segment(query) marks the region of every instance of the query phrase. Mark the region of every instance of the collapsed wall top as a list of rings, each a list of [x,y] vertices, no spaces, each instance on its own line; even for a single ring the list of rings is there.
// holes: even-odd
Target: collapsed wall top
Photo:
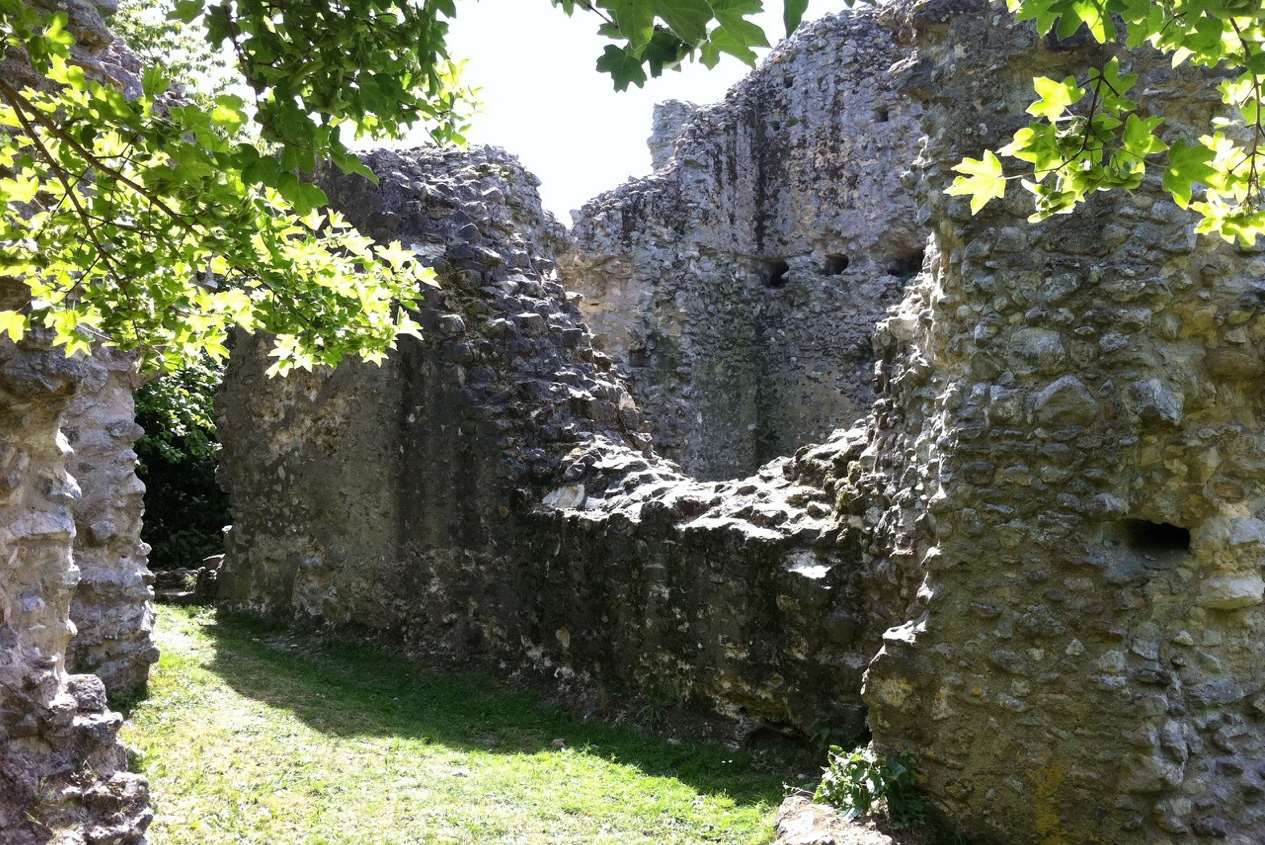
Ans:
[[[831,479],[856,441],[844,435],[740,482],[698,483],[652,451],[639,411],[605,355],[595,350],[573,300],[555,278],[553,256],[563,231],[541,211],[533,179],[500,150],[417,150],[369,154],[380,187],[358,177],[329,178],[324,185],[334,205],[375,238],[400,238],[439,270],[441,284],[420,309],[424,340],[407,339],[381,368],[357,364],[275,380],[264,377],[266,341],[243,338],[235,348],[221,398],[222,473],[234,516],[221,594],[233,605],[267,612],[296,613],[393,632],[419,650],[464,661],[480,659],[536,673],[618,708],[633,696],[701,705],[753,730],[766,725],[812,730],[832,723],[856,735],[862,728],[858,693],[867,650],[857,647],[859,630],[847,556],[839,551],[831,521]]]
[[[904,54],[870,15],[829,16],[807,25],[777,48],[718,105],[700,108],[672,101],[657,109],[651,145],[658,172],[596,198],[577,213],[572,246],[560,259],[563,281],[584,296],[579,304],[601,347],[619,362],[654,430],[657,448],[699,478],[739,477],[866,414],[871,399],[873,326],[919,268],[926,234],[908,185],[919,137],[918,104],[897,95],[885,71]]]

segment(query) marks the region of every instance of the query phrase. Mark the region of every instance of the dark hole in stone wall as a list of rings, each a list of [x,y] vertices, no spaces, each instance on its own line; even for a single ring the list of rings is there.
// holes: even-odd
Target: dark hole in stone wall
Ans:
[[[845,271],[849,265],[849,260],[848,256],[841,254],[831,254],[826,257],[823,267],[823,272],[829,275],[838,275]]]
[[[886,268],[886,272],[901,279],[907,279],[916,275],[921,269],[925,253],[925,249],[917,249],[905,254],[894,256]]]
[[[890,117],[889,109],[880,107],[874,110],[873,115],[874,121],[878,123],[884,123],[889,121]]]
[[[785,260],[779,259],[768,261],[764,263],[763,272],[764,282],[767,287],[774,288],[779,288],[784,286],[787,281],[787,275],[789,271],[789,265]]]
[[[1188,552],[1191,544],[1190,530],[1170,523],[1154,522],[1138,519],[1126,519],[1123,523],[1126,542],[1131,549],[1144,553],[1157,554],[1173,552]]]

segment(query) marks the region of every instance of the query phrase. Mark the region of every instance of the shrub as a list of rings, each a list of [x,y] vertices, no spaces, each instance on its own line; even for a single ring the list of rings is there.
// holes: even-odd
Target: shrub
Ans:
[[[140,390],[137,395],[137,420],[147,431],[137,442],[138,474],[146,486],[145,513],[142,537],[152,548],[150,564],[157,569],[193,566],[206,556],[218,553],[222,547],[222,528],[229,520],[228,499],[215,481],[215,472],[220,448],[214,422],[214,396],[223,375],[220,368],[206,359],[160,378]]]
[[[914,785],[912,768],[908,761],[897,757],[884,758],[875,752],[871,746],[846,751],[837,745],[830,748],[827,763],[813,800],[831,805],[844,812],[845,818],[852,819],[863,815],[884,814],[898,827],[925,822],[925,805]]]

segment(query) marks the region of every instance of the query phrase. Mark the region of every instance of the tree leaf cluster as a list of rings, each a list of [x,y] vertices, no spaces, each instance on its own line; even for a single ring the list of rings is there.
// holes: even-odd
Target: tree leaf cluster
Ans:
[[[1265,229],[1261,182],[1265,135],[1262,129],[1262,76],[1265,72],[1265,5],[1252,0],[1007,0],[1008,8],[1022,21],[1033,21],[1039,33],[1066,38],[1084,28],[1094,40],[1119,52],[1100,66],[1061,80],[1040,76],[1032,81],[1037,97],[1027,109],[1034,121],[1016,131],[1010,143],[978,160],[967,158],[955,168],[960,174],[945,193],[969,197],[972,213],[1005,195],[1008,182],[1018,179],[1035,198],[1033,221],[1071,212],[1096,191],[1139,188],[1153,167],[1159,169],[1161,184],[1177,205],[1198,214],[1197,231],[1250,246]],[[1137,93],[1138,76],[1125,67],[1131,52],[1146,45],[1168,56],[1174,68],[1184,64],[1216,70],[1223,109],[1197,138],[1166,130],[1164,113]],[[1003,172],[997,154],[1019,161],[1017,172]]]
[[[222,93],[201,101],[168,94],[171,80],[159,67],[145,72],[143,95],[131,100],[113,84],[93,78],[75,60],[66,15],[45,13],[19,0],[0,0],[0,32],[8,49],[25,52],[45,83],[31,87],[0,79],[0,242],[0,272],[24,280],[31,294],[25,306],[0,312],[0,331],[15,341],[38,327],[69,355],[85,353],[98,343],[141,351],[147,365],[173,369],[202,354],[223,359],[230,330],[261,331],[275,336],[273,373],[336,363],[348,354],[379,362],[396,344],[398,335],[419,332],[408,311],[435,276],[399,244],[379,245],[359,233],[337,213],[320,213],[327,197],[308,177],[326,159],[373,178],[341,140],[341,124],[399,133],[409,120],[435,119],[436,135],[452,142],[461,92],[430,46],[398,47],[393,58],[376,53],[378,89],[395,92],[386,101],[368,100],[348,92],[326,95],[334,77],[318,75],[312,85],[292,63],[298,54],[319,65],[321,56],[289,35],[273,58],[297,74],[283,86],[244,65],[258,95],[252,105],[236,94]],[[257,19],[227,26],[231,34],[267,28]],[[432,63],[422,86],[411,83],[421,61]],[[363,67],[348,77],[351,92],[366,79]],[[324,17],[299,15],[309,28]],[[433,13],[418,26],[436,27]],[[341,35],[328,48],[348,47]],[[414,106],[425,98],[427,119]],[[368,23],[354,24],[363,39]],[[207,11],[208,38],[214,15]]]
[[[599,33],[614,42],[605,46],[596,66],[598,70],[610,75],[617,91],[626,90],[629,85],[643,86],[649,78],[660,76],[664,70],[678,68],[685,60],[696,59],[713,68],[723,55],[730,55],[749,65],[755,65],[756,49],[769,46],[767,34],[751,18],[765,10],[763,0],[551,0],[569,16],[578,9],[601,17]],[[807,10],[808,0],[782,0],[783,20],[788,35],[797,28]]]

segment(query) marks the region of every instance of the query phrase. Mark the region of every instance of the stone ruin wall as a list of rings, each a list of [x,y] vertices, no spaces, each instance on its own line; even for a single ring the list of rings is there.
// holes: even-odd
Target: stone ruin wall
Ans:
[[[99,349],[78,369],[73,395],[59,423],[73,453],[69,469],[76,482],[74,560],[79,574],[70,616],[77,630],[66,659],[70,671],[98,674],[111,694],[134,695],[142,690],[158,653],[152,639],[151,576],[147,566],[148,549],[140,539],[144,488],[136,474],[136,455],[131,446],[143,432],[135,422],[134,394],[140,382],[133,357]],[[116,85],[129,97],[140,95],[140,61],[123,42],[116,40],[105,22],[116,6],[112,2],[61,4],[51,0],[32,0],[32,4],[51,12],[65,12],[77,42],[72,49],[75,61],[94,77]],[[0,56],[0,73],[22,85],[42,85],[23,55]]]
[[[730,91],[722,103],[700,109],[672,101],[657,110],[651,148],[657,172],[594,199],[578,213],[570,249],[559,260],[565,285],[583,295],[581,310],[602,348],[616,360],[653,428],[658,451],[706,480],[740,477],[867,414],[872,398],[872,329],[920,266],[927,235],[908,185],[919,136],[917,103],[896,96],[884,72],[902,53],[868,16],[839,16],[815,22],[775,49],[761,67]]]
[[[870,725],[880,749],[911,754],[928,795],[973,839],[1003,842],[1256,842],[1262,840],[1262,522],[1254,489],[1260,483],[1261,257],[1202,240],[1156,188],[1096,198],[1081,214],[1033,226],[1021,195],[972,219],[963,202],[942,196],[953,163],[1009,136],[1029,98],[1031,76],[1096,58],[1084,44],[1043,42],[980,2],[939,0],[816,25],[773,55],[764,75],[833,28],[859,33],[884,59],[853,85],[906,101],[889,107],[887,125],[906,114],[926,136],[898,201],[910,214],[858,218],[907,221],[932,237],[924,269],[873,335],[878,377],[867,425],[773,463],[748,482],[692,481],[620,430],[629,401],[558,286],[538,274],[506,284],[509,270],[447,273],[447,300],[428,316],[431,340],[387,366],[426,372],[427,391],[446,383],[447,408],[392,376],[320,376],[293,405],[257,381],[228,396],[229,415],[274,420],[258,472],[240,470],[233,496],[265,514],[236,547],[237,601],[401,629],[449,654],[525,655],[560,678],[686,693],[726,714],[802,727],[856,715],[858,675],[890,625],[864,683]],[[671,310],[645,307],[634,267],[659,250],[660,290],[683,291],[695,270],[671,271],[680,254],[702,266],[707,253],[675,249],[705,212],[658,184],[709,125],[705,110],[689,124],[667,169],[588,206],[563,276],[595,275],[579,302],[613,351],[647,349],[633,333]],[[358,414],[366,402],[403,426],[382,445],[404,457],[384,498],[382,558],[367,565],[352,537],[337,562],[333,504],[310,508],[339,489],[303,475],[299,451],[339,377],[356,381]],[[1216,107],[1202,78],[1174,75],[1141,58],[1148,88],[1194,124]],[[654,381],[627,355],[632,391],[650,408],[687,393],[667,368]],[[341,431],[357,424],[346,408],[332,412],[321,456],[354,476]],[[714,311],[678,309],[706,326],[734,300],[731,272],[710,290]],[[619,346],[612,296],[591,291],[615,291],[636,318]],[[445,238],[459,270],[482,215],[468,215],[474,230]],[[548,348],[577,337],[573,361],[561,367]],[[272,558],[256,551],[273,536],[287,548]],[[522,379],[519,369],[543,353],[537,378]],[[483,501],[487,478],[500,472],[504,486]],[[266,512],[268,497],[305,514]],[[530,355],[517,341],[525,329],[540,343]],[[819,91],[806,67],[791,84]],[[264,582],[276,588],[269,602],[251,591]],[[391,232],[424,232],[421,220]],[[673,452],[674,428],[658,425]]]
[[[651,157],[652,171],[658,171],[666,167],[673,158],[676,144],[699,109],[698,105],[685,101],[671,99],[654,104],[652,120],[652,134],[646,141]]]
[[[705,109],[690,123],[665,171],[598,202],[622,209],[602,223],[636,248],[580,224],[574,250],[540,211],[527,175],[497,152],[374,154],[384,187],[335,179],[329,194],[368,233],[412,241],[441,268],[444,285],[422,309],[427,340],[406,343],[381,369],[358,365],[282,381],[265,381],[259,341],[240,342],[224,392],[225,476],[237,513],[222,593],[230,605],[394,632],[420,651],[545,675],[609,708],[628,692],[701,704],[747,728],[858,729],[864,703],[879,748],[912,755],[925,791],[972,838],[996,842],[1253,843],[1265,838],[1263,637],[1260,379],[1264,375],[1260,254],[1204,242],[1155,188],[1096,198],[1081,214],[1031,227],[1019,196],[975,218],[941,194],[951,164],[1009,135],[1035,72],[1083,64],[1092,47],[1041,42],[982,2],[935,0],[817,24],[774,54],[765,75],[841,27],[840,47],[883,55],[855,89],[891,97],[884,126],[907,116],[927,138],[897,200],[913,214],[855,218],[906,221],[909,238],[932,235],[924,270],[874,333],[875,397],[866,425],[772,462],[742,481],[696,481],[654,451],[637,405],[665,407],[667,449],[708,475],[706,456],[688,458],[689,427],[673,429],[670,397],[698,397],[671,379],[698,380],[690,365],[653,380],[628,356],[631,393],[580,320],[584,308],[620,358],[596,296],[568,294],[552,274],[554,254],[639,297],[637,274],[660,243],[668,282],[684,231],[651,221],[706,220],[682,193],[679,219],[654,189],[716,113]],[[0,346],[0,415],[5,416],[3,530],[9,538],[0,589],[0,828],[19,844],[48,838],[26,819],[101,841],[138,842],[148,818],[143,780],[127,774],[99,679],[67,674],[76,518],[91,530],[95,506],[79,505],[61,425],[78,385],[111,383],[85,363],[67,362],[30,339]],[[1145,62],[1146,85],[1195,122],[1214,108],[1201,78],[1168,74]],[[796,290],[819,251],[851,246],[818,234],[772,295]],[[737,275],[718,271],[714,310],[693,311],[694,322],[723,324]],[[654,326],[669,310],[638,306],[638,326]],[[823,91],[805,64],[791,86]],[[701,267],[714,257],[704,247],[681,254]],[[119,428],[112,441],[124,454],[136,432]],[[116,517],[129,526],[135,509],[124,500]],[[839,80],[830,51],[817,59]],[[862,155],[865,179],[882,170]]]
[[[0,784],[0,826],[5,842],[20,845],[50,842],[139,843],[150,818],[143,778],[127,773],[126,753],[115,737],[123,719],[106,708],[106,689],[97,676],[69,674],[65,655],[75,630],[69,614],[79,575],[72,551],[75,534],[75,504],[80,498],[79,486],[67,470],[72,451],[59,426],[78,385],[95,376],[95,361],[71,361],[48,347],[45,333],[33,330],[22,343],[0,342],[0,417],[5,435],[0,447],[0,549]],[[19,304],[26,290],[10,283],[0,293],[5,308]]]
[[[135,695],[145,688],[150,666],[159,658],[153,641],[152,576],[147,566],[148,546],[140,540],[145,488],[136,473],[136,454],[131,447],[143,431],[135,422],[134,393],[139,384],[134,357],[104,350],[97,352],[63,417],[62,428],[73,450],[69,468],[82,493],[73,506],[76,527],[73,558],[81,573],[70,612],[77,631],[70,645],[68,664],[73,671],[98,675],[111,695]]]
[[[1192,220],[1162,194],[1156,174],[1138,192],[1100,195],[1076,214],[1030,226],[1030,204],[1021,192],[972,219],[964,201],[943,196],[953,162],[1004,142],[1020,124],[1034,74],[1058,77],[1104,58],[1083,44],[1042,41],[984,2],[949,0],[889,12],[917,53],[897,72],[901,91],[924,104],[928,143],[921,162],[934,243],[928,272],[879,331],[880,388],[864,458],[854,466],[873,604],[892,601],[892,584],[918,585],[904,623],[889,631],[865,681],[870,725],[879,748],[914,755],[923,785],[957,823],[984,842],[1250,843],[1265,840],[1265,663],[1263,446],[1261,377],[1265,375],[1265,265],[1259,249],[1239,250],[1192,234]],[[1164,106],[1171,132],[1204,125],[1218,107],[1208,79],[1195,72],[1172,73],[1160,57],[1138,57],[1139,88]]]
[[[552,271],[562,232],[540,209],[533,181],[514,160],[493,149],[462,152],[374,153],[367,161],[383,177],[381,190],[360,179],[331,179],[326,186],[331,199],[356,225],[380,238],[401,238],[438,267],[442,282],[421,311],[426,341],[407,341],[380,369],[350,362],[331,372],[268,380],[261,343],[244,339],[235,351],[221,404],[225,483],[235,506],[221,596],[233,606],[389,631],[415,650],[463,662],[478,661],[550,679],[611,715],[635,701],[690,702],[733,719],[741,730],[837,727],[857,737],[863,728],[858,691],[867,651],[857,646],[860,623],[830,516],[839,457],[859,443],[843,438],[766,467],[752,478],[726,483],[696,482],[653,453],[639,412]]]
[[[21,343],[0,342],[0,563],[0,839],[13,845],[53,842],[124,845],[143,842],[150,817],[145,779],[127,772],[127,755],[115,737],[123,718],[107,708],[106,693],[134,693],[142,687],[156,652],[151,640],[145,548],[139,539],[142,487],[136,477],[132,443],[140,433],[133,419],[133,364],[127,357],[107,353],[71,360],[49,347],[50,333],[35,328]],[[138,89],[136,58],[114,41],[102,18],[110,9],[82,2],[65,8],[77,38],[76,59],[91,72],[132,91]],[[19,56],[0,58],[0,70],[12,81],[33,84],[29,65]],[[26,288],[10,280],[0,286],[3,308],[21,307]]]

